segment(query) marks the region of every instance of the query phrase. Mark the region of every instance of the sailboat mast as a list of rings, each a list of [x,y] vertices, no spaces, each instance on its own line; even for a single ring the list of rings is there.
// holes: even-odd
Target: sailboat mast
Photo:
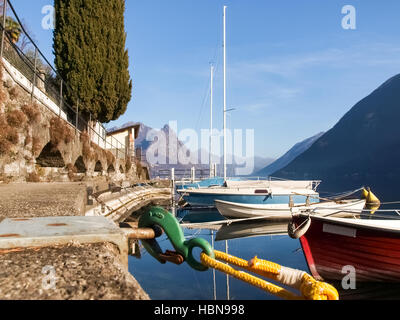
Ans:
[[[213,83],[214,67],[212,63],[211,65],[211,70],[210,97],[210,141],[209,156],[210,174],[210,178],[211,178],[216,175],[213,172],[212,154],[213,146],[213,120]]]
[[[224,74],[223,78],[224,94],[224,100],[223,121],[223,132],[224,164],[223,170],[224,172],[224,181],[228,180],[227,179],[227,151],[226,130],[226,116],[227,104],[226,83],[226,10],[227,6],[224,6],[223,15],[223,60],[224,60],[223,64]]]

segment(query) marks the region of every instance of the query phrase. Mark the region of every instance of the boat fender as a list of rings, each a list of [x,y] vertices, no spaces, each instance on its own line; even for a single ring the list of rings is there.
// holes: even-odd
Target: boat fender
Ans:
[[[308,219],[303,222],[300,226],[296,227],[295,223],[292,220],[288,225],[288,232],[289,236],[293,239],[298,239],[304,235],[308,230],[311,224],[311,219],[309,216]]]
[[[371,190],[368,187],[368,193],[367,202],[370,204],[380,205],[381,203],[379,199],[374,195],[376,194],[373,194]]]
[[[367,204],[371,204],[380,205],[380,201],[376,196],[376,195],[372,193],[371,189],[368,187],[367,189],[363,188],[362,193],[362,199],[366,199],[367,200]]]
[[[368,192],[364,187],[362,190],[361,200],[362,199],[367,199],[369,193]]]

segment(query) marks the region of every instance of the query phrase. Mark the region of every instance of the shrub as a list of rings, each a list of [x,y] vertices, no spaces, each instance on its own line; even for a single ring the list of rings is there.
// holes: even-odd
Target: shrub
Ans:
[[[19,137],[18,133],[16,129],[12,127],[8,127],[8,132],[7,130],[6,136],[7,140],[13,144],[14,145],[18,144],[19,142]]]
[[[13,145],[18,144],[19,140],[19,136],[17,131],[15,127],[10,126],[5,119],[4,115],[0,115],[0,154],[4,154],[8,153],[11,149]]]
[[[20,98],[21,93],[21,89],[15,85],[10,89],[9,90],[9,95],[11,100],[14,100],[18,98],[19,96]]]
[[[1,155],[6,154],[10,151],[12,146],[10,142],[5,139],[2,138],[0,133],[0,153]]]
[[[82,131],[84,132],[81,132],[80,136],[80,140],[82,143],[86,143],[90,142],[90,138],[87,132],[86,131]]]
[[[95,157],[95,153],[91,148],[90,143],[84,143],[82,147],[82,154],[84,158],[84,159],[89,160],[95,160],[96,156]]]
[[[38,165],[36,165],[36,172],[39,177],[44,177],[46,173],[44,168],[42,166]]]
[[[18,128],[22,128],[25,124],[27,122],[27,118],[23,112],[19,110],[14,110],[7,113],[7,122],[11,127]]]
[[[33,124],[31,123],[39,122],[41,118],[41,115],[40,110],[38,105],[34,103],[35,104],[26,104],[22,106],[21,110],[24,112],[28,119],[29,123]]]
[[[32,182],[37,183],[41,181],[40,177],[39,176],[36,172],[31,172],[33,173],[30,173],[26,179],[27,182]]]
[[[85,131],[83,131],[80,136],[80,140],[82,143],[82,154],[84,158],[84,159],[89,160],[91,161],[95,159],[95,152],[92,150],[90,138],[87,132]]]
[[[70,171],[74,173],[77,173],[77,169],[73,164],[69,163],[66,167],[68,171]]]
[[[0,174],[0,181],[1,181],[6,184],[10,183],[12,179],[12,177],[9,177],[3,174]]]
[[[75,181],[77,172],[78,171],[76,167],[72,164],[71,163],[66,166],[66,167],[68,171],[68,176],[70,180],[71,181]]]
[[[66,122],[61,119],[57,117],[53,117],[50,122],[50,133],[51,141],[54,146],[58,146],[62,140],[66,144],[71,143],[69,142],[73,141],[74,136],[74,132],[73,131]]]

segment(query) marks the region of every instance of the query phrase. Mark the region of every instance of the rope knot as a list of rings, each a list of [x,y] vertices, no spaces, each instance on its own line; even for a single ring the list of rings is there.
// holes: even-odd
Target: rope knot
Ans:
[[[339,300],[339,295],[336,289],[331,285],[327,283],[318,281],[313,278],[308,274],[304,274],[302,280],[301,286],[300,287],[300,291],[305,298],[309,300]]]
[[[278,275],[280,271],[281,267],[281,266],[275,263],[261,259],[260,259],[256,256],[248,262],[248,266],[253,269],[261,272]]]

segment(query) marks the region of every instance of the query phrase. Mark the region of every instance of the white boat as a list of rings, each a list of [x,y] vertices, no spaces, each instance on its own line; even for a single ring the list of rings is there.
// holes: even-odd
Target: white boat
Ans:
[[[354,199],[350,200],[331,201],[315,203],[289,206],[289,203],[283,204],[249,204],[239,203],[217,200],[215,201],[216,207],[220,213],[222,215],[227,218],[251,218],[260,216],[271,219],[286,219],[291,218],[293,214],[308,213],[313,215],[326,216],[330,215],[341,216],[350,216],[360,214],[364,208],[366,203],[365,199]]]
[[[303,204],[307,202],[319,202],[319,194],[316,190],[320,181],[263,180],[255,181],[233,181],[227,180],[223,186],[215,186],[195,188],[190,187],[185,189],[176,190],[188,204],[195,206],[214,206],[216,200],[225,201],[235,203],[266,205],[274,205],[281,204],[285,207],[291,200],[295,204]]]

